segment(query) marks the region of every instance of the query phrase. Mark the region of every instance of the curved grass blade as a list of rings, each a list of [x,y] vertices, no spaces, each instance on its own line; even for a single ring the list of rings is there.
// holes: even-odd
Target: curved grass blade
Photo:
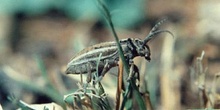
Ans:
[[[112,22],[110,13],[106,6],[105,5],[101,0],[97,0],[99,4],[103,10],[104,11],[104,15],[107,21],[110,26],[111,29],[117,45],[118,46],[120,58],[122,59],[123,65],[124,63],[126,73],[129,74],[129,67],[127,63],[126,64],[126,59],[125,59],[123,51],[121,46],[116,32],[114,26]],[[138,89],[134,82],[135,81],[129,80],[128,83],[129,81],[127,88],[129,89],[126,89],[126,93],[130,93],[128,92],[134,89],[136,98],[140,98],[138,99],[137,100],[138,104],[140,105],[140,109],[142,110],[146,110],[146,107],[142,105],[144,105],[144,101],[143,101],[139,92],[138,93]],[[123,102],[124,102],[125,105],[125,103],[127,98],[126,98],[127,97],[123,97],[125,98]],[[120,108],[123,109],[123,108],[124,107]]]
[[[112,31],[114,37],[117,44],[118,50],[119,48],[119,53],[120,57],[122,60],[125,67],[125,69],[128,75],[129,71],[129,67],[127,63],[126,64],[126,59],[125,59],[123,51],[121,46],[116,32],[112,21],[111,19],[111,15],[108,9],[104,3],[100,0],[97,0],[99,4],[104,12],[104,15],[107,21],[107,22],[109,25]]]

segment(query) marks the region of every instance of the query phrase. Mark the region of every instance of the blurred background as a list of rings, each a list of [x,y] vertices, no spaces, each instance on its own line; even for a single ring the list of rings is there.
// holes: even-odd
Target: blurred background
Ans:
[[[220,107],[220,86],[217,80],[220,70],[220,33],[219,29],[220,23],[220,1],[216,0],[209,1],[203,0],[132,0],[106,0],[106,4],[110,9],[119,39],[128,38],[137,38],[144,39],[147,35],[152,27],[160,20],[166,17],[169,20],[160,27],[171,31],[175,36],[174,38],[167,34],[162,34],[148,43],[151,49],[151,62],[144,61],[144,58],[136,58],[135,62],[138,66],[146,82],[142,85],[149,91],[152,104],[155,109],[174,109],[201,108],[205,101],[203,100],[208,100],[207,107],[213,106]],[[0,98],[0,103],[4,109],[13,109],[12,103],[7,100],[7,96],[13,94],[18,98],[29,104],[37,104],[54,102],[60,105],[64,106],[63,97],[64,95],[75,91],[77,88],[76,84],[80,79],[79,75],[65,75],[64,72],[67,64],[75,54],[84,48],[102,42],[114,40],[113,36],[102,14],[97,7],[99,7],[97,3],[93,0],[0,0]],[[113,68],[104,78],[102,82],[113,106],[116,92],[117,68]],[[205,54],[201,63],[198,68],[198,58],[204,49]],[[201,98],[201,90],[204,90],[206,98]]]

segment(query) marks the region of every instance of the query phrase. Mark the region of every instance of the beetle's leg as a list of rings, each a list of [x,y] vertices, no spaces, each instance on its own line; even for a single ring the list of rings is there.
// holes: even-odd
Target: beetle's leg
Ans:
[[[94,73],[92,76],[93,81],[92,79],[92,85],[95,86],[96,82],[96,75]]]
[[[84,92],[86,92],[86,88],[87,88],[89,83],[91,82],[92,74],[91,70],[92,66],[91,68],[91,64],[92,63],[88,62],[86,67],[87,67],[88,74],[86,78],[86,82],[84,86]]]
[[[83,85],[83,76],[81,71],[80,74],[80,84]]]
[[[135,76],[136,78],[136,84],[139,88],[140,84],[140,75],[138,67],[134,64],[134,72],[136,72]]]
[[[135,64],[134,63],[133,59],[129,59],[129,65]]]
[[[131,64],[130,66],[130,70],[129,75],[127,79],[128,80],[130,80],[134,75],[133,68],[134,70],[134,64]]]
[[[91,81],[92,77],[91,67],[92,68],[90,63],[88,61],[87,66],[88,75],[86,81],[88,83],[92,82]]]
[[[109,64],[108,60],[106,60],[103,70],[102,69],[101,73],[98,73],[99,75],[98,79],[95,81],[95,83],[100,82],[106,73],[109,69]]]
[[[139,88],[139,83],[140,79],[139,70],[137,66],[133,63],[132,63],[130,67],[130,72],[127,80],[131,80],[132,78],[137,77],[135,78],[136,80],[137,85]]]
[[[136,46],[134,44],[130,38],[128,38],[127,43],[127,48],[130,50],[127,52],[128,56],[127,54],[128,58],[127,60],[128,62],[130,66],[133,62],[133,56],[134,58],[133,54],[137,54]]]

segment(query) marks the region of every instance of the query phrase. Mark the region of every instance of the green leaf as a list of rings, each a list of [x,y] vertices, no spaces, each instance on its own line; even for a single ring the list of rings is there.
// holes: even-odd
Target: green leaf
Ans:
[[[132,101],[133,103],[132,99],[128,99],[125,104],[125,106],[126,110],[132,110]]]
[[[130,80],[131,82],[130,83],[133,89],[135,98],[139,106],[139,109],[142,110],[146,110],[145,102],[144,101],[139,91],[137,86],[135,85],[134,80]]]

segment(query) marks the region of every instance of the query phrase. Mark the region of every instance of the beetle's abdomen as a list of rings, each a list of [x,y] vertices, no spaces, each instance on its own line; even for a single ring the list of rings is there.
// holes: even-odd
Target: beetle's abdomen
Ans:
[[[75,65],[69,65],[66,71],[66,74],[78,74],[82,73],[83,74],[88,73],[88,71],[94,72],[96,69],[93,63],[91,61],[88,66],[88,63],[83,63]]]
[[[117,65],[117,61],[119,56],[118,53],[118,49],[114,42],[109,42],[108,44],[102,45],[98,44],[93,46],[89,48],[87,48],[81,51],[80,54],[78,54],[68,63],[66,73],[69,74],[80,74],[80,73],[84,74],[90,72],[94,72],[96,71],[97,61],[100,60],[99,63],[98,67],[100,72],[104,67],[105,63],[109,62],[108,63],[110,67],[113,67]],[[101,55],[100,59],[99,60],[100,53]],[[111,47],[110,45],[111,43]]]
[[[75,65],[72,65],[68,66],[67,71],[66,69],[66,74],[85,74],[89,72],[93,73],[93,72],[97,71],[96,69],[97,63],[96,61],[92,61],[88,62]],[[114,60],[109,60],[108,63],[108,67],[106,68],[106,72],[107,71],[113,67],[117,66],[118,58],[113,57],[112,59],[116,59]],[[102,71],[106,63],[106,61],[102,61],[104,60],[100,61],[98,67],[98,71],[100,72]]]

